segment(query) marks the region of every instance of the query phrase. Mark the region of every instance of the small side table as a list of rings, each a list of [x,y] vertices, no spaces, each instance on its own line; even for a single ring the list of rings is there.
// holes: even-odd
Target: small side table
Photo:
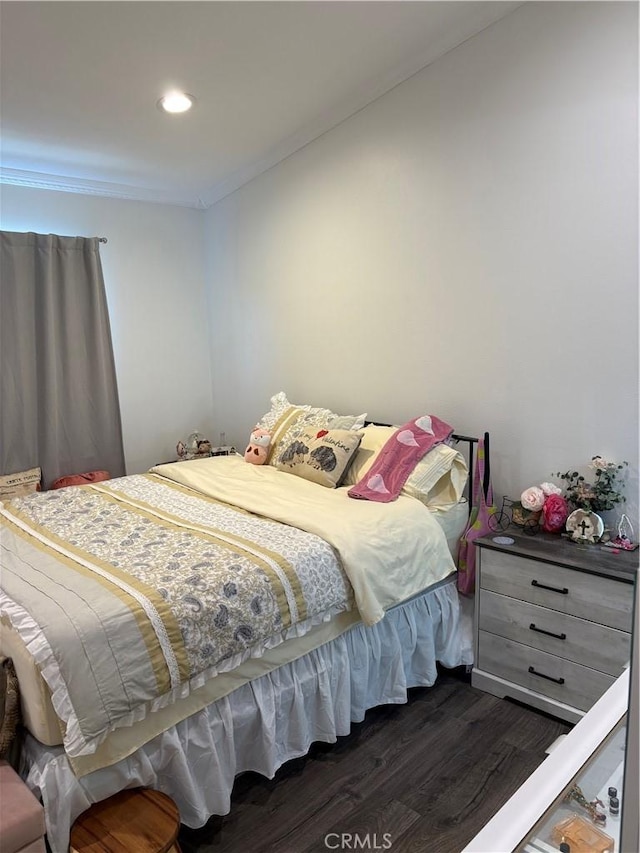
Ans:
[[[229,445],[213,447],[208,454],[196,454],[198,455],[186,454],[185,456],[164,461],[155,464],[158,465],[169,464],[177,462],[200,460],[220,456],[224,456],[237,455],[236,447]]]
[[[180,824],[179,812],[175,803],[167,794],[151,789],[137,788],[122,791],[92,806],[77,819],[72,827],[70,839],[70,853],[181,853],[177,840]]]
[[[235,447],[230,445],[221,445],[223,446],[212,447],[210,454],[213,457],[218,456],[222,456],[235,455],[237,451]]]
[[[489,535],[477,539],[476,616],[476,652],[471,685],[500,697],[510,697],[571,722],[578,722],[624,670],[630,658],[635,584],[638,571],[638,551],[616,553],[604,546],[575,544],[555,534],[541,533],[528,537],[520,528],[509,528],[505,537]]]
[[[193,454],[189,453],[172,461],[179,461],[190,461],[220,456],[236,455],[236,447],[229,445],[225,445],[221,446],[212,447],[208,453],[198,454]]]

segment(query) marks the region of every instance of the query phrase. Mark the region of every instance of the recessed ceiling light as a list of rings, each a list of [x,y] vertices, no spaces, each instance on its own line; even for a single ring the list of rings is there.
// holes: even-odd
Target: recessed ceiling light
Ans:
[[[157,106],[162,110],[169,113],[180,113],[188,111],[193,105],[196,99],[191,95],[186,93],[174,91],[166,94],[157,102]]]

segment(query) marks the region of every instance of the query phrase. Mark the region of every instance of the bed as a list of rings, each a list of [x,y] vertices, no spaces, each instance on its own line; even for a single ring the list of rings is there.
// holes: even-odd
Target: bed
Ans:
[[[70,825],[89,805],[127,787],[148,786],[167,792],[178,804],[183,824],[195,828],[229,809],[234,777],[249,769],[270,777],[286,760],[305,754],[314,741],[332,742],[375,705],[405,701],[408,687],[435,683],[437,661],[448,668],[472,663],[472,624],[457,595],[454,555],[469,512],[462,495],[469,465],[452,443],[439,443],[423,456],[395,501],[355,500],[349,494],[375,466],[396,428],[365,423],[364,416],[342,416],[317,407],[292,405],[281,392],[259,422],[272,436],[269,465],[251,466],[239,455],[160,465],[145,474],[30,495],[1,506],[3,565],[0,594],[0,649],[13,659],[20,684],[25,729],[20,770],[30,788],[43,799],[51,853],[67,851]],[[315,437],[339,456],[335,465],[318,452],[311,471],[293,471],[311,457]]]

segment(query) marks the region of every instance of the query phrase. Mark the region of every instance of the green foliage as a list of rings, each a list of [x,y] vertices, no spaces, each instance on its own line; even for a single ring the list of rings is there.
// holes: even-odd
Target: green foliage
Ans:
[[[622,491],[624,474],[622,472],[629,466],[626,461],[620,464],[608,461],[599,456],[594,456],[590,465],[594,472],[593,482],[589,482],[577,471],[556,472],[555,476],[565,481],[565,497],[571,508],[597,512],[612,510],[617,504],[627,501]]]

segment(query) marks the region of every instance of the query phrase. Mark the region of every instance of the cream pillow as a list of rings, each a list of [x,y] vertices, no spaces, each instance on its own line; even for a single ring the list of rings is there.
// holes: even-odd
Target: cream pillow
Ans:
[[[376,456],[388,441],[397,431],[397,427],[389,426],[367,425],[362,431],[362,438],[356,456],[346,474],[343,484],[351,486],[359,482],[367,473],[374,461]]]
[[[280,470],[291,473],[326,487],[333,488],[339,485],[349,465],[355,456],[362,434],[351,430],[331,430],[321,429],[304,431],[298,435],[287,445],[282,445],[281,451],[273,464]]]
[[[468,477],[468,466],[462,454],[447,444],[439,444],[430,451],[419,461],[403,487],[402,493],[417,498],[430,509],[445,510],[458,503],[462,497]]]

